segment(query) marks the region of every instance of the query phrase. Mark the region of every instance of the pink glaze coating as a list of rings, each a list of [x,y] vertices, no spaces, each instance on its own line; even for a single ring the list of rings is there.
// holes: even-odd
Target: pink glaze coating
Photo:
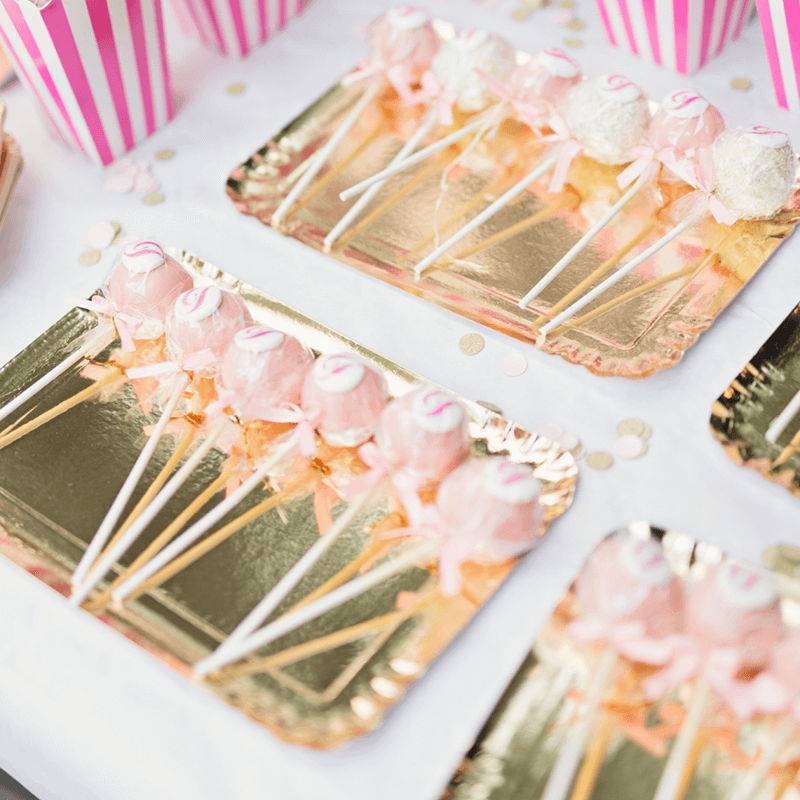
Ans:
[[[431,24],[431,18],[427,11],[412,7],[398,6],[391,9],[372,23],[368,31],[368,37],[370,54],[368,60],[379,62],[388,67],[398,64],[402,64],[409,69],[412,82],[418,80],[422,74],[430,65],[432,59],[439,47],[439,39]]]
[[[299,404],[304,377],[314,361],[313,353],[296,338],[267,326],[255,325],[237,331],[223,355],[216,377],[217,386],[221,397],[228,392],[236,396],[231,404],[239,418],[244,422],[262,418],[263,410],[276,408],[284,403]]]
[[[525,103],[534,103],[542,100],[550,105],[552,114],[560,107],[572,87],[582,80],[581,68],[574,60],[557,48],[550,48],[542,51],[526,64],[515,68],[509,77],[508,88],[513,96]]]
[[[163,323],[170,308],[180,294],[192,288],[193,280],[190,274],[179,264],[167,255],[158,243],[152,240],[140,240],[125,246],[107,281],[104,292],[119,311],[137,317]]]
[[[423,386],[389,402],[381,415],[375,438],[379,447],[392,463],[415,476],[426,479],[440,479],[451,472],[469,457],[470,443],[465,409],[452,397],[439,389]]]
[[[596,617],[609,624],[642,622],[647,636],[660,638],[681,630],[684,618],[684,595],[682,583],[672,572],[659,544],[651,539],[635,539],[624,533],[606,539],[596,548],[576,582],[576,595],[585,614]]]
[[[234,293],[211,286],[191,290],[180,295],[167,314],[165,326],[168,350],[173,359],[180,361],[209,349],[219,361],[237,331],[254,323],[253,319],[243,299]]]
[[[306,374],[301,391],[301,405],[307,415],[319,414],[316,424],[320,434],[328,444],[338,447],[353,447],[363,443],[373,436],[380,415],[388,399],[388,391],[385,377],[381,371],[359,356],[351,353],[338,353],[320,357]]]
[[[742,666],[748,668],[763,668],[768,663],[772,649],[782,634],[782,620],[779,600],[769,576],[728,559],[710,571],[687,591],[686,631],[702,649],[725,647],[735,647],[741,651]]]
[[[533,476],[529,465],[514,463],[503,457],[497,456],[468,462],[459,467],[443,481],[438,491],[436,503],[445,537],[451,539],[462,551],[460,560],[468,559],[484,563],[500,563],[533,548],[539,539],[542,522],[542,513],[539,501],[543,484]]]
[[[648,136],[655,149],[676,148],[679,156],[692,155],[700,148],[710,148],[716,138],[726,127],[719,111],[698,94],[690,89],[679,89],[667,95],[649,125]]]

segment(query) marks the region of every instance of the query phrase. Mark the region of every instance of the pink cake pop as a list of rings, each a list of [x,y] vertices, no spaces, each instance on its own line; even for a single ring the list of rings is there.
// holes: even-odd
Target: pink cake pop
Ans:
[[[112,271],[106,285],[105,293],[120,311],[144,318],[148,322],[157,322],[159,327],[158,336],[163,330],[163,323],[170,308],[180,293],[192,289],[193,279],[186,270],[166,254],[159,244],[152,240],[140,240],[124,246],[118,263]],[[135,331],[135,336],[140,337],[151,330],[147,325]]]
[[[236,332],[253,323],[252,317],[242,297],[214,286],[207,286],[182,293],[172,306],[166,317],[167,346],[171,356],[181,363],[207,350],[212,361],[220,358]]]
[[[306,375],[301,392],[301,404],[307,415],[317,415],[318,430],[326,442],[337,447],[353,447],[363,443],[372,436],[380,414],[388,399],[388,393],[385,376],[364,359],[352,353],[339,353],[320,357]]]
[[[219,402],[232,407],[241,421],[245,422],[257,419],[265,419],[267,414],[285,403],[295,404],[299,402],[304,376],[315,360],[311,351],[295,337],[264,325],[254,325],[238,331],[223,355],[216,378]]]

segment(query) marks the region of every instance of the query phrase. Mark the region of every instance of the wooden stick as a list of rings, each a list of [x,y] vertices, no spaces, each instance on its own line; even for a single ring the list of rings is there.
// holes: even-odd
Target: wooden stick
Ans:
[[[705,748],[707,743],[704,734],[700,733],[695,740],[686,762],[676,796],[676,800],[683,800],[687,793],[691,785],[697,766],[700,756]]]
[[[751,800],[757,795],[768,775],[770,770],[790,741],[797,736],[797,726],[789,715],[784,715],[774,727],[770,733],[768,743],[755,765],[744,777],[738,787],[737,800]]]
[[[172,477],[163,489],[152,500],[136,521],[118,539],[114,546],[107,548],[107,551],[88,572],[84,580],[75,590],[69,601],[73,606],[79,606],[88,596],[92,589],[96,586],[143,532],[181,487],[191,476],[212,449],[227,427],[233,424],[224,416],[220,416],[203,442]]]
[[[519,307],[524,309],[567,267],[635,196],[653,176],[652,170],[646,169],[633,184],[609,210],[604,216],[593,225],[589,229],[571,249],[554,265],[518,303]]]
[[[381,171],[340,193],[340,199],[344,201],[362,193],[376,183],[384,181],[401,171],[420,162],[429,156],[455,143],[468,134],[479,129],[485,122],[484,114],[478,117],[457,130],[399,162]]]
[[[194,515],[219,492],[222,491],[234,472],[235,468],[229,468],[222,473],[182,511],[180,515],[151,542],[147,547],[110,585],[103,593],[83,606],[84,609],[93,613],[100,611],[110,602],[112,593],[115,589],[133,575],[163,549]]]
[[[123,373],[117,368],[113,366],[111,372],[89,386],[45,412],[0,438],[0,449],[3,448],[56,417],[100,392],[103,388],[113,381],[121,378]]]
[[[790,442],[783,450],[777,458],[772,462],[771,467],[773,469],[783,465],[785,463],[800,449],[800,430],[798,430],[792,438]]]
[[[271,220],[273,226],[279,225],[285,215],[297,199],[304,191],[314,178],[349,130],[353,127],[360,116],[366,108],[374,99],[384,85],[383,79],[378,79],[368,86],[350,112],[334,133],[315,155],[314,162],[304,173],[290,191],[273,214]]]
[[[483,249],[513,236],[542,221],[564,207],[577,204],[577,198],[572,195],[564,195],[554,202],[529,217],[518,222],[511,226],[456,254],[452,257],[452,261],[461,260]]]
[[[800,766],[795,766],[794,768],[784,769],[776,785],[772,800],[781,800],[785,792],[794,784],[800,770]]]
[[[516,197],[528,188],[532,183],[555,165],[557,161],[557,156],[550,156],[534,170],[519,181],[500,197],[421,261],[414,268],[415,275],[419,276],[438,259],[470,233],[492,217]]]
[[[409,193],[436,171],[441,168],[441,161],[435,161],[420,171],[400,189],[384,201],[349,231],[342,234],[336,243],[338,247],[343,247],[352,237],[366,229],[370,225],[389,208]]]
[[[567,319],[583,308],[643,263],[660,251],[664,247],[700,220],[701,214],[695,213],[688,216],[654,244],[622,267],[596,287],[558,314],[549,322],[540,328],[541,333],[547,334]]]
[[[132,600],[152,589],[157,587],[229,538],[250,522],[275,507],[313,479],[306,472],[303,479],[297,480],[281,491],[264,500],[190,548],[185,548],[238,504],[251,489],[239,495],[235,492],[165,548],[141,570],[112,592],[112,599],[117,602]]]
[[[633,237],[615,253],[605,261],[553,306],[549,314],[553,316],[568,306],[570,302],[593,284],[598,279],[603,276],[653,231],[658,223],[654,217],[642,230]],[[542,323],[551,317],[546,315],[540,315],[534,321],[532,325],[534,329],[538,329]]]
[[[373,184],[342,217],[324,239],[324,246],[327,252],[333,246],[349,225],[359,215],[386,183],[385,179]],[[418,147],[420,143],[438,121],[438,113],[435,108],[428,111],[427,115],[420,123],[417,129],[391,161],[390,167],[401,162]]]
[[[602,714],[598,728],[595,733],[576,779],[570,800],[590,800],[595,784],[604,760],[607,747],[618,721],[618,714],[607,711]]]
[[[698,272],[697,263],[695,263],[642,285],[623,294],[613,300],[609,301],[590,312],[568,323],[563,324],[552,332],[553,336],[567,329],[574,329],[613,309],[633,298],[680,278]]]
[[[205,676],[253,651],[277,639],[386,580],[394,575],[404,571],[420,561],[430,560],[438,553],[439,547],[436,542],[425,542],[409,548],[396,557],[370,570],[315,601],[272,622],[248,637],[234,644],[223,653],[216,652],[194,665],[195,674]]]
[[[304,207],[336,177],[364,152],[367,147],[388,127],[384,118],[361,143],[346,157],[326,172],[309,190],[305,192],[287,212],[282,219],[287,220],[298,211]]]
[[[72,577],[72,586],[79,586],[82,582],[107,541],[151,460],[169,422],[191,379],[187,373],[179,373],[173,380],[169,396],[163,407],[159,418],[150,436],[135,461],[131,469],[79,562]]]
[[[435,240],[437,235],[442,233],[449,228],[462,217],[478,206],[482,202],[486,195],[492,192],[504,183],[507,179],[507,174],[503,173],[493,180],[488,184],[474,196],[455,213],[448,218],[438,229],[424,238],[408,251],[411,253],[416,253],[423,249],[428,243]]]

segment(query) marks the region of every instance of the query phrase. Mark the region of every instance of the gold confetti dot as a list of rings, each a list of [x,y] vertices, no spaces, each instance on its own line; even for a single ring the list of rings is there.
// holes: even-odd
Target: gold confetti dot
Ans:
[[[483,407],[492,412],[502,416],[502,411],[500,407],[487,401],[477,401],[478,404]]]
[[[147,205],[154,205],[159,204],[165,200],[164,196],[160,193],[154,192],[146,195],[142,197],[142,202]]]
[[[459,342],[459,347],[462,352],[468,355],[473,355],[479,353],[484,347],[485,343],[484,339],[480,334],[474,333],[470,333],[462,336]]]
[[[572,38],[564,40],[564,44],[569,47],[574,48],[581,48],[584,44],[583,40],[576,38]]]
[[[602,451],[596,451],[589,454],[586,459],[587,465],[593,469],[604,470],[610,467],[613,463],[613,457],[608,452]]]
[[[751,89],[753,84],[751,80],[743,77],[732,79],[731,86],[734,90],[741,91],[747,91]]]
[[[112,245],[119,243],[121,239],[125,236],[125,234],[122,228],[118,223],[112,222],[112,224],[115,228],[116,232],[113,240],[112,241]]]
[[[559,4],[560,7],[566,9],[571,9],[575,8],[575,4],[574,0],[562,0]]]
[[[652,435],[652,428],[645,424],[643,429],[639,436],[645,441],[649,440]]]
[[[176,151],[171,148],[164,148],[156,153],[155,158],[160,161],[166,161],[172,159],[176,155]]]
[[[646,426],[642,421],[634,418],[630,418],[624,420],[617,425],[616,431],[619,436],[631,435],[640,436]]]
[[[81,265],[89,266],[96,264],[99,260],[101,256],[101,252],[96,249],[92,249],[84,251],[80,254],[78,260]]]
[[[243,93],[245,89],[245,85],[242,83],[232,83],[226,87],[227,93],[234,96],[239,95]]]
[[[579,31],[585,29],[585,23],[578,19],[572,19],[566,26],[567,28],[574,31]]]

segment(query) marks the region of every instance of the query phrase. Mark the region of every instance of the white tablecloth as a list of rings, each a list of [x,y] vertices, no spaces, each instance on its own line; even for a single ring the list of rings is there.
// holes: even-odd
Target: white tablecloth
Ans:
[[[612,448],[618,421],[634,415],[655,429],[646,457],[599,472],[583,467],[574,506],[554,525],[549,539],[523,562],[483,611],[390,714],[379,731],[333,753],[285,745],[201,688],[195,687],[85,613],[73,611],[47,588],[9,563],[0,562],[0,764],[46,800],[221,799],[430,800],[437,797],[520,662],[529,644],[597,539],[635,518],[683,531],[755,560],[771,542],[798,541],[799,503],[788,492],[731,463],[707,430],[711,404],[800,298],[799,240],[789,240],[675,367],[643,381],[599,377],[349,270],[237,213],[223,191],[228,173],[356,63],[365,49],[357,27],[390,5],[390,0],[315,0],[306,15],[244,63],[224,61],[182,38],[171,15],[167,19],[180,107],[176,121],[136,149],[134,156],[151,162],[167,198],[161,206],[146,207],[136,195],[113,195],[103,190],[104,176],[49,139],[19,85],[7,90],[8,130],[21,141],[27,163],[0,239],[0,360],[8,359],[99,283],[111,261],[110,250],[94,268],[78,265],[82,232],[94,220],[117,220],[129,233],[150,235],[193,251],[374,350],[467,396],[496,403],[511,418],[528,427],[555,420],[580,437],[590,450]],[[655,100],[679,85],[693,85],[724,111],[730,125],[756,123],[786,130],[800,145],[800,119],[775,107],[758,23],[723,55],[690,80],[608,47],[591,0],[579,0],[575,13],[588,27],[576,35],[555,24],[553,6],[517,23],[509,15],[517,2],[502,0],[492,8],[470,0],[431,3],[433,13],[461,25],[492,28],[530,52],[577,35],[586,43],[576,54],[588,75],[611,70],[633,77]],[[504,376],[499,361],[510,350],[524,353],[530,368],[519,378]],[[460,336],[474,329],[486,338],[485,350],[468,357],[457,349]],[[750,77],[755,87],[745,95],[729,87],[733,76]],[[178,151],[172,162],[156,162],[153,155],[166,146]],[[226,85],[241,81],[247,88],[240,97],[225,93]]]

